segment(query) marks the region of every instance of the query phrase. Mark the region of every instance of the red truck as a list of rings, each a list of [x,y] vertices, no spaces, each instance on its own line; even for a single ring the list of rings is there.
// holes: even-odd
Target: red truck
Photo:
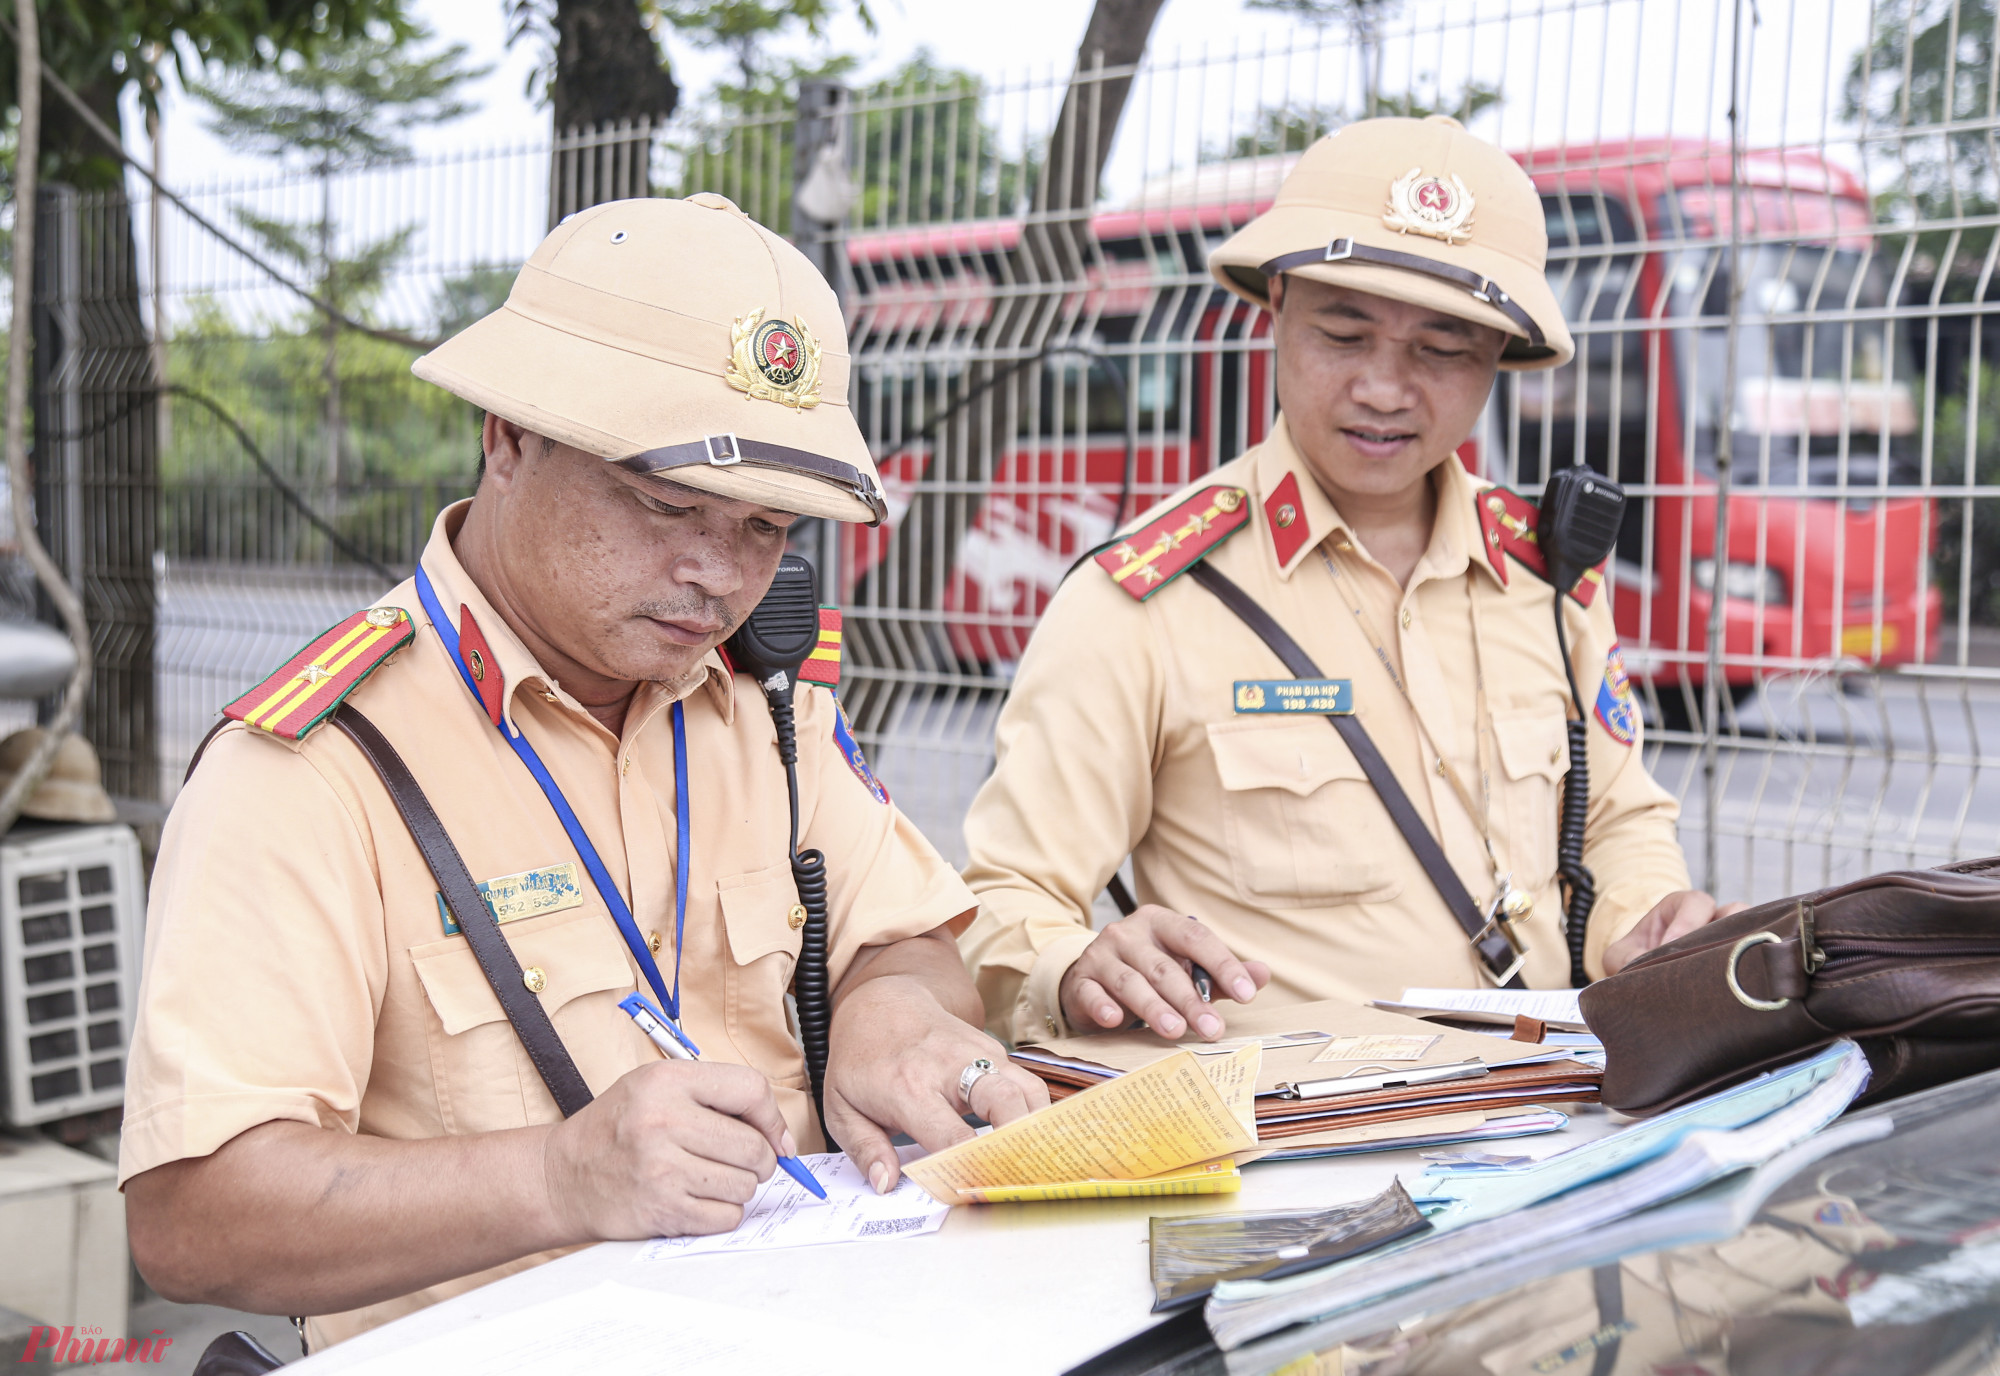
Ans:
[[[1558,371],[1503,375],[1478,432],[1460,452],[1472,468],[1516,488],[1537,489],[1549,465],[1584,461],[1634,490],[1613,571],[1615,617],[1634,678],[1654,680],[1668,718],[1682,720],[1702,681],[1708,617],[1721,594],[1730,691],[1740,699],[1760,674],[1845,660],[1887,666],[1935,655],[1942,601],[1926,570],[1939,528],[1936,506],[1921,494],[1913,360],[1895,319],[1865,186],[1816,152],[1752,152],[1734,189],[1727,151],[1699,141],[1655,139],[1537,151],[1519,156],[1542,193],[1552,247],[1548,271],[1578,338],[1578,360]],[[1025,375],[1040,378],[1014,406],[1018,436],[991,475],[930,471],[934,453],[981,408],[963,403],[973,335],[991,314],[1001,257],[1019,238],[1018,221],[982,221],[859,235],[850,239],[860,415],[882,462],[893,518],[883,530],[854,532],[845,553],[847,595],[901,537],[949,552],[934,599],[957,657],[1000,669],[1016,658],[1066,568],[1122,520],[1263,438],[1275,413],[1267,318],[1212,285],[1204,267],[1208,248],[1267,206],[1296,154],[1213,163],[1144,187],[1131,206],[1093,218],[1097,255],[1083,288],[1066,304],[1077,328]],[[1713,537],[1722,407],[1733,398],[1729,548],[1718,569]],[[1733,290],[1740,301],[1735,385],[1726,378],[1726,315]],[[1740,288],[1729,279],[1732,208],[1741,207]],[[907,515],[922,480],[933,495]]]

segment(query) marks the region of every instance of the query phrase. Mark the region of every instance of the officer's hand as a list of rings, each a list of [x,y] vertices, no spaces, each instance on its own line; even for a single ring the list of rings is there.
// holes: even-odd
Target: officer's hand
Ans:
[[[988,1058],[996,1070],[975,1080],[970,1111],[998,1126],[1049,1105],[1048,1090],[1040,1079],[1009,1062],[1005,1048],[987,1034],[950,1013],[919,979],[886,975],[866,981],[838,1003],[830,1032],[829,1064],[824,1095],[827,1130],[882,1194],[893,1188],[901,1172],[891,1135],[904,1132],[930,1151],[939,1151],[975,1135],[961,1115],[968,1109],[957,1093],[960,1076],[976,1059]]]
[[[735,1227],[758,1184],[775,1170],[776,1155],[797,1152],[765,1077],[751,1068],[731,1064],[664,1061],[648,1064],[625,1075],[605,1093],[551,1131],[544,1148],[544,1169],[551,1206],[568,1234],[599,1239],[630,1239],[725,1232]]]
[[[1269,967],[1260,961],[1239,961],[1213,933],[1196,920],[1156,905],[1146,905],[1104,928],[1062,977],[1058,992],[1068,1025],[1080,1029],[1121,1027],[1134,1014],[1165,1038],[1180,1037],[1191,1024],[1203,1039],[1214,1041],[1224,1032],[1223,1021],[1213,1007],[1201,1001],[1188,970],[1191,963],[1203,966],[1214,979],[1214,995],[1246,1003],[1271,979]]]
[[[1745,908],[1747,904],[1736,902],[1718,907],[1713,897],[1702,891],[1687,890],[1672,893],[1663,899],[1625,935],[1607,946],[1602,959],[1606,975],[1616,974],[1637,957],[1697,929],[1711,921],[1726,917]]]

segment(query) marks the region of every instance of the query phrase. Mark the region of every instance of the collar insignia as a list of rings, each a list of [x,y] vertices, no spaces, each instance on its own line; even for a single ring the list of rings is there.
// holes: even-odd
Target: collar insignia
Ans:
[[[1419,167],[1414,167],[1392,184],[1383,222],[1387,228],[1406,235],[1413,233],[1438,239],[1450,244],[1458,244],[1470,239],[1475,199],[1460,177],[1453,173],[1448,179],[1428,175]]]
[[[762,308],[737,318],[732,326],[732,354],[726,376],[728,385],[754,399],[770,400],[797,409],[809,409],[820,404],[820,371],[822,347],[802,321],[777,318],[765,320]]]

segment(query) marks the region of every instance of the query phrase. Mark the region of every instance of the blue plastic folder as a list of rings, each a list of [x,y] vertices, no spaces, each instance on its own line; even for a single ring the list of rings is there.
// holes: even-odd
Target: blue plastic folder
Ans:
[[[1503,1214],[1613,1174],[1670,1152],[1695,1130],[1733,1129],[1763,1118],[1802,1097],[1832,1077],[1850,1051],[1843,1042],[1806,1061],[1774,1071],[1612,1134],[1542,1159],[1495,1166],[1460,1165],[1426,1172],[1412,1194],[1437,1229],[1446,1229]]]

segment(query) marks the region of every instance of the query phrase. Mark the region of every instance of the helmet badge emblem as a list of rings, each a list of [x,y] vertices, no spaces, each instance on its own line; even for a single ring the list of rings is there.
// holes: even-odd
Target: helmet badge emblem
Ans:
[[[1475,199],[1460,177],[1453,173],[1448,179],[1425,174],[1420,167],[1414,167],[1392,184],[1383,222],[1387,228],[1403,234],[1419,234],[1456,245],[1469,239]]]
[[[771,400],[800,410],[819,405],[822,346],[802,321],[777,318],[765,320],[762,308],[737,318],[732,327],[732,354],[725,377],[728,385],[754,399]]]

